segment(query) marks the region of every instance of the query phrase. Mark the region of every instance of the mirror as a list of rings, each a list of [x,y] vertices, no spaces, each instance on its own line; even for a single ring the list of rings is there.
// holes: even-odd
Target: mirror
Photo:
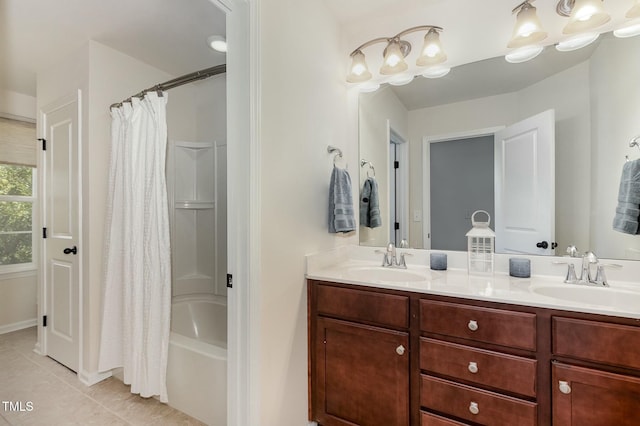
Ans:
[[[432,244],[431,187],[436,185],[455,198],[458,189],[453,188],[453,178],[430,183],[429,148],[438,142],[469,137],[492,135],[498,130],[545,111],[554,109],[555,119],[555,164],[548,165],[555,178],[554,214],[555,230],[552,239],[559,247],[555,250],[547,249],[546,254],[564,255],[567,245],[574,245],[581,251],[593,250],[600,258],[640,259],[640,236],[620,233],[612,229],[622,168],[627,156],[632,160],[640,157],[640,150],[629,147],[629,141],[640,133],[640,98],[636,94],[640,84],[640,37],[621,39],[604,33],[596,43],[574,52],[559,52],[550,45],[534,60],[519,64],[510,64],[500,57],[455,67],[442,79],[417,77],[406,86],[386,86],[373,93],[361,93],[359,101],[359,119],[360,159],[369,162],[360,168],[360,189],[371,172],[369,166],[374,165],[378,187],[382,226],[375,228],[360,227],[360,244],[378,246],[407,239],[412,248],[450,249]],[[493,203],[487,195],[471,207],[451,209],[448,213],[467,225],[450,232],[446,239],[459,241],[471,227],[470,217],[474,210],[487,208],[481,202]],[[473,182],[475,178],[463,174],[465,167],[459,167],[461,182]],[[474,159],[476,155],[463,148],[462,152]],[[399,169],[394,169],[395,161],[399,161]]]

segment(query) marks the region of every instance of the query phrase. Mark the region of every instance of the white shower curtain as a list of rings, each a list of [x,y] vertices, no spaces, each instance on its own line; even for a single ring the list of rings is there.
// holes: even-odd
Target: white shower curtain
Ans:
[[[161,402],[167,402],[166,373],[170,327],[171,290],[170,241],[165,171],[167,138],[166,111],[167,93],[160,96],[154,92],[147,94],[143,100],[136,98],[120,107],[112,109],[112,136],[105,240],[103,309],[99,359],[99,372],[123,366],[125,384],[131,384],[131,392],[146,397],[159,395]]]

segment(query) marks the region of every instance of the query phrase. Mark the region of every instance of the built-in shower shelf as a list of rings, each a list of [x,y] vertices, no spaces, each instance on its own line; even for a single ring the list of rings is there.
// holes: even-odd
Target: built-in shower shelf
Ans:
[[[211,209],[215,207],[215,202],[209,201],[203,201],[190,200],[186,201],[175,201],[175,209],[191,209],[195,210],[200,209]]]

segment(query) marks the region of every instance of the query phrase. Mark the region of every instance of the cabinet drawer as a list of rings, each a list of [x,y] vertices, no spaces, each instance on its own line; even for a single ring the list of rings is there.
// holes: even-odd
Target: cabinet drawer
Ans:
[[[555,355],[565,356],[590,361],[631,368],[640,369],[640,327],[629,326],[600,322],[557,317],[553,317],[553,351]]]
[[[436,374],[469,381],[478,384],[530,397],[536,397],[536,371],[537,361],[530,359],[470,347],[421,337],[420,350],[420,369]]]
[[[426,408],[473,422],[485,425],[516,425],[520,426],[537,425],[537,404],[470,387],[430,376],[421,375],[420,404]]]
[[[467,424],[452,420],[429,413],[421,412],[421,426],[467,426]]]
[[[317,310],[319,314],[337,317],[350,320],[366,322],[393,327],[408,328],[409,324],[409,297],[362,290],[321,285],[317,285]]]
[[[536,314],[515,312],[498,309],[477,307],[459,304],[426,300],[420,300],[421,330],[427,332],[456,337],[470,339],[476,341],[529,350],[536,350]]]

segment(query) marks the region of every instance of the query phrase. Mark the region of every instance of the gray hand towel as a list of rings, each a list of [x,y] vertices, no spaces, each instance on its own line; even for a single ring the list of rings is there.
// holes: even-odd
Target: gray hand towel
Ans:
[[[633,161],[629,161],[624,164],[620,182],[617,207],[613,222],[613,229],[628,234],[640,234],[640,160]]]
[[[360,225],[371,228],[381,227],[382,223],[379,206],[379,194],[377,181],[373,178],[369,177],[364,182],[360,200]]]
[[[329,192],[329,206],[328,227],[329,233],[336,233],[340,232],[345,233],[354,231],[356,222],[354,214],[351,181],[348,171],[334,166],[331,177]]]

